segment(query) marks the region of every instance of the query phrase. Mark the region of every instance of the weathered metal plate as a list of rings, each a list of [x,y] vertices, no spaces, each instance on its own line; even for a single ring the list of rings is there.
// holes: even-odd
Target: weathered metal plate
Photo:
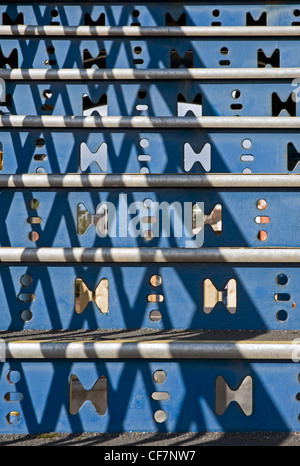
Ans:
[[[153,190],[133,188],[129,189],[68,189],[14,190],[9,188],[1,190],[0,199],[0,246],[5,247],[170,247],[188,248],[211,247],[299,247],[298,224],[299,212],[298,189],[253,189],[173,188],[160,188]],[[260,232],[267,232],[263,236]]]
[[[181,2],[159,2],[159,9],[156,2],[138,3],[124,2],[117,5],[106,2],[74,2],[69,1],[62,3],[45,2],[41,4],[37,1],[26,3],[4,2],[0,7],[0,19],[2,24],[55,25],[75,26],[84,25],[104,25],[111,26],[122,25],[153,26],[178,25],[182,26],[186,25],[217,26],[221,26],[268,25],[278,25],[289,26],[299,21],[299,5],[295,2],[276,3],[272,2],[265,2],[261,5],[248,2],[233,1],[229,4],[214,2],[210,4],[199,1]]]
[[[293,362],[258,362],[214,360],[190,361],[70,361],[66,360],[30,361],[17,360],[1,364],[1,392],[0,415],[2,420],[0,426],[1,433],[81,432],[119,432],[129,431],[158,432],[249,431],[299,431],[299,394],[298,365]],[[107,408],[105,414],[99,414],[96,408],[88,399],[93,399],[91,393],[86,393],[87,400],[81,405],[77,414],[70,414],[69,386],[72,374],[77,377],[82,387],[81,391],[91,390],[99,377],[104,376],[107,380]],[[216,379],[221,376],[231,391],[226,401],[216,388]],[[156,400],[151,397],[160,391],[169,395],[167,400]],[[161,384],[154,381],[160,379],[161,370],[165,372],[165,380]],[[251,379],[251,385],[240,387],[246,377]],[[230,396],[234,398],[227,406]]]
[[[197,173],[299,173],[300,147],[300,136],[296,130],[236,129],[149,129],[130,129],[126,130],[108,129],[58,129],[42,128],[28,129],[12,128],[8,129],[0,128],[0,134],[2,167],[0,174],[29,173],[43,172],[48,173],[143,173],[161,174],[182,173],[190,174]],[[82,162],[84,152],[86,161]],[[142,148],[144,141],[147,146]]]
[[[300,305],[300,297],[298,284],[300,271],[298,265],[272,264],[267,266],[246,264],[145,264],[67,264],[63,265],[25,264],[15,265],[0,265],[0,296],[1,302],[0,329],[9,331],[27,329],[128,329],[141,328],[164,329],[199,329],[214,330],[218,329],[299,330],[298,309]],[[209,279],[216,290],[223,294],[219,299],[212,293],[211,309],[205,309],[208,290],[204,282]],[[91,293],[98,289],[103,292],[102,299],[95,300],[91,295],[84,301],[79,301],[86,286]],[[230,313],[227,285],[230,280],[235,281],[234,305]],[[83,282],[76,285],[78,278]]]
[[[182,65],[188,68],[212,68],[221,67],[225,69],[229,66],[236,68],[257,68],[259,63],[258,51],[262,50],[265,56],[271,57],[278,48],[280,52],[280,67],[300,66],[300,58],[293,51],[299,47],[299,40],[296,36],[288,37],[233,37],[225,36],[221,40],[219,36],[213,37],[158,37],[132,37],[96,38],[62,37],[30,37],[30,41],[25,37],[11,37],[1,36],[1,46],[3,67],[28,69],[35,68],[57,69],[62,68],[80,68],[87,69],[95,66],[101,69],[122,68],[135,68],[139,69],[154,68],[177,68]],[[228,49],[228,56],[221,53],[224,48]],[[50,47],[54,52],[49,54]]]

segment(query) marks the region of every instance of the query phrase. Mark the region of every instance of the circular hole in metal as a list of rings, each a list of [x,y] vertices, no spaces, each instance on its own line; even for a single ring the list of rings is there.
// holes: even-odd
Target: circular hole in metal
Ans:
[[[245,139],[241,142],[243,143],[241,144],[244,149],[250,149],[252,145],[252,143],[250,139]]]
[[[161,423],[165,422],[166,418],[166,414],[165,411],[161,410],[157,410],[154,414],[154,419],[157,423]]]
[[[261,241],[266,241],[266,240],[268,236],[267,232],[263,230],[259,231],[257,236],[260,242]]]
[[[227,55],[229,52],[228,48],[227,47],[223,47],[220,49],[220,53],[223,55]]]
[[[153,232],[150,230],[148,230],[144,232],[143,237],[145,241],[149,241],[153,239]]]
[[[287,312],[284,310],[280,310],[276,313],[276,317],[278,321],[283,322],[287,320],[288,316]]]
[[[236,99],[240,97],[241,93],[239,90],[236,89],[232,91],[231,94],[232,98]]]
[[[40,147],[39,148],[44,146],[45,144],[45,140],[42,138],[38,138],[37,140],[36,138],[35,145],[36,147]]]
[[[144,202],[143,201],[145,207],[149,209],[151,209],[153,201],[150,199],[145,199]]]
[[[300,10],[299,9],[295,9],[294,12],[294,16],[298,17],[299,15],[300,17]]]
[[[142,52],[142,48],[140,46],[136,46],[134,49],[134,53],[137,55],[141,54]]]
[[[154,310],[149,313],[149,317],[152,322],[156,322],[160,321],[162,317],[161,312],[157,310]]]
[[[256,206],[259,210],[263,210],[266,209],[267,205],[267,202],[263,199],[259,199],[256,204]]]
[[[7,415],[7,420],[11,425],[15,425],[19,424],[21,420],[20,413],[17,411],[10,411]]]
[[[139,144],[141,148],[148,148],[150,144],[148,139],[144,138],[142,138],[141,140],[140,138]]]
[[[55,50],[56,49],[52,46],[48,46],[46,49],[48,55],[54,54]]]
[[[47,99],[51,98],[52,96],[52,91],[48,89],[49,90],[44,90],[43,93],[43,97]]]
[[[23,310],[20,315],[22,320],[25,322],[27,322],[31,320],[32,318],[32,311],[30,310]]]
[[[39,239],[39,234],[35,231],[31,231],[28,236],[29,240],[35,242]]]
[[[133,10],[132,15],[133,17],[137,18],[140,14],[141,13],[137,10]]]
[[[154,276],[151,276],[150,280],[150,284],[155,287],[160,286],[162,282],[161,276],[157,275],[152,275]]]
[[[300,393],[297,393],[295,397],[297,401],[300,401]]]
[[[22,285],[22,286],[27,287],[31,285],[33,281],[32,277],[28,274],[25,274],[21,276],[20,281]]]
[[[21,377],[21,375],[19,371],[15,370],[10,370],[7,376],[8,381],[13,384],[14,384],[20,381]]]
[[[57,10],[53,9],[51,12],[51,16],[53,17],[57,17],[59,13],[58,12]]]
[[[212,14],[214,17],[218,17],[220,15],[220,11],[218,9],[214,9],[216,10],[213,10]]]
[[[283,286],[287,284],[288,283],[288,279],[287,275],[283,274],[285,273],[281,273],[277,275],[276,280],[277,284],[281,286]]]
[[[140,99],[144,99],[145,98],[147,94],[145,90],[142,89],[138,91],[138,96]]]
[[[153,379],[155,383],[161,383],[165,382],[166,376],[166,374],[164,370],[156,370],[153,374]]]
[[[33,198],[34,199],[30,199],[28,202],[28,207],[33,210],[36,210],[37,209],[39,205],[39,201],[37,199]]]
[[[139,171],[139,173],[144,174],[148,174],[149,172],[149,168],[147,167],[141,167]]]

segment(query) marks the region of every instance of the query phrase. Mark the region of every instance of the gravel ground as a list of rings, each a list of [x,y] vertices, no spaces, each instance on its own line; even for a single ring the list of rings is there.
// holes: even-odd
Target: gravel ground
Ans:
[[[114,447],[153,447],[160,447],[167,446],[173,449],[177,447],[202,446],[300,446],[300,433],[276,433],[255,432],[251,433],[205,433],[201,434],[187,433],[152,434],[144,433],[101,434],[95,433],[71,434],[64,434],[52,433],[36,435],[4,435],[0,436],[0,446],[91,446]]]
[[[16,332],[4,331],[0,333],[0,338],[7,341],[38,340],[62,341],[95,340],[112,340],[119,339],[123,340],[130,339],[143,340],[141,341],[167,339],[186,340],[238,340],[267,341],[274,340],[278,341],[293,340],[300,337],[300,331],[277,331],[237,330],[173,330],[140,329],[120,330],[116,329],[108,330],[104,329],[90,330],[86,329],[72,330],[65,329],[56,331],[50,330],[24,330]]]

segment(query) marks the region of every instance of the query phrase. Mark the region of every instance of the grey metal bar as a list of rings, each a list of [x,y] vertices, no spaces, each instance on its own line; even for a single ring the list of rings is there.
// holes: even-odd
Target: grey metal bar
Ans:
[[[35,174],[0,174],[0,188],[107,188],[187,188],[283,188],[300,188],[300,174],[207,174],[203,175],[191,174],[111,174],[95,173],[97,174],[53,174],[37,173]]]
[[[154,117],[138,116],[134,117],[112,116],[89,116],[85,117],[81,116],[58,116],[54,115],[46,116],[16,115],[0,115],[0,127],[9,128],[15,127],[20,128],[42,127],[43,128],[86,128],[90,129],[97,128],[139,128],[156,129],[172,128],[176,129],[185,128],[206,128],[219,129],[223,128],[266,129],[300,129],[300,117],[227,117],[223,116],[205,117]]]
[[[258,360],[266,359],[271,360],[291,360],[298,359],[300,347],[299,341],[295,339],[294,341],[267,341],[262,342],[240,341],[147,341],[140,342],[134,341],[71,341],[10,341],[5,344],[5,351],[6,359],[80,359],[163,359],[235,359]]]
[[[163,69],[72,69],[65,68],[59,69],[0,69],[0,79],[9,80],[98,80],[166,80],[207,79],[232,79],[236,80],[241,79],[260,79],[264,80],[271,79],[295,79],[300,77],[300,68],[235,68],[221,69],[217,68]]]
[[[36,36],[40,37],[42,36],[79,37],[114,37],[118,36],[122,37],[126,36],[143,37],[214,37],[227,36],[241,37],[266,36],[270,37],[289,36],[299,37],[299,28],[296,26],[219,26],[214,27],[208,26],[174,26],[170,27],[164,26],[143,27],[131,26],[71,26],[49,25],[40,26],[28,25],[0,25],[0,36]]]
[[[0,247],[0,263],[300,263],[300,248],[228,248],[224,247],[218,248],[146,248],[121,248],[86,248],[82,247],[66,248],[43,247],[37,248],[7,247]]]

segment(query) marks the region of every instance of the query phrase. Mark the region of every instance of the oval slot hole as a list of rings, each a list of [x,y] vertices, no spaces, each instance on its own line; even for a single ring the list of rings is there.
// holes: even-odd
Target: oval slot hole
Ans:
[[[54,107],[52,104],[43,104],[41,107],[42,110],[47,111],[52,111]]]
[[[27,218],[27,222],[30,224],[40,224],[42,220],[41,218],[36,216],[37,217],[29,217]]]
[[[139,154],[137,158],[139,162],[149,162],[151,160],[151,156],[146,154]]]
[[[267,216],[258,216],[255,218],[255,222],[258,224],[265,224],[269,223],[269,217]]]
[[[274,297],[275,300],[278,301],[289,301],[291,299],[290,294],[286,293],[276,293]]]
[[[167,392],[153,392],[151,396],[152,399],[157,401],[161,401],[168,400],[169,398],[169,393]]]
[[[164,299],[163,295],[157,294],[158,295],[154,294],[150,294],[149,296],[148,294],[147,300],[148,298],[148,302],[154,302],[152,303],[162,302]]]
[[[152,216],[147,216],[149,217],[144,216],[143,218],[142,216],[142,222],[146,224],[152,224],[156,223],[156,217]]]
[[[148,110],[148,105],[143,104],[139,104],[136,106],[136,110],[139,111],[144,111]]]
[[[4,395],[4,397],[5,401],[12,402],[20,402],[24,397],[22,393],[16,392],[9,392]]]
[[[250,155],[243,154],[242,156],[241,154],[240,160],[243,162],[252,162],[254,160],[254,156],[249,154]]]
[[[47,159],[47,155],[45,154],[35,154],[34,157],[33,157],[35,161],[43,161]]]
[[[241,104],[233,104],[230,106],[232,110],[241,110],[243,107],[243,105]]]
[[[35,300],[35,295],[32,293],[22,293],[18,295],[18,299],[23,302],[31,302]]]

